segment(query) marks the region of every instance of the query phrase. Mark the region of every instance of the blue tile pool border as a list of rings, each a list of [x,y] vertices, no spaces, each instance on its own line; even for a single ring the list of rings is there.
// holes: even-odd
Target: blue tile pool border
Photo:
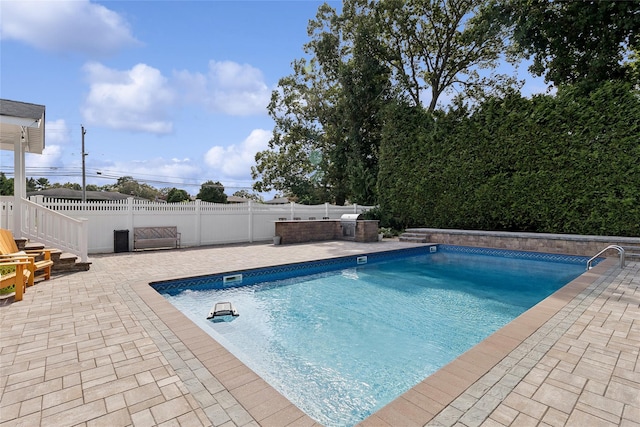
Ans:
[[[365,256],[367,264],[440,252],[445,253],[456,253],[538,260],[542,261],[585,265],[590,257],[536,252],[437,244],[409,248],[332,258],[315,261],[286,264],[245,270],[238,270],[215,274],[152,282],[148,284],[159,293],[169,294],[186,289],[197,290],[229,288],[235,286],[247,286],[263,282],[282,280],[294,277],[356,267],[362,264],[358,260]],[[231,280],[229,284],[225,283],[225,277],[242,275],[241,282]],[[595,265],[604,258],[598,258],[593,265]]]
[[[584,256],[560,254],[539,252],[513,250],[478,247],[474,247],[451,245],[439,244],[439,251],[443,252],[472,254],[501,257],[505,258],[528,259],[551,262],[574,264],[584,264],[586,270],[586,264],[590,257]],[[605,258],[597,258],[592,265],[595,265]]]

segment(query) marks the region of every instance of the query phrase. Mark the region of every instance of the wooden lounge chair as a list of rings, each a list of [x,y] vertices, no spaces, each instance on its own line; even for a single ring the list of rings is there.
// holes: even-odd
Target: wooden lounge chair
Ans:
[[[33,285],[35,278],[47,280],[51,278],[51,269],[53,265],[51,258],[51,251],[47,249],[20,251],[11,232],[5,229],[0,229],[0,261],[21,260],[30,259],[30,264],[31,276],[29,280],[29,286]]]
[[[0,261],[0,289],[6,289],[15,286],[15,301],[21,301],[23,298],[23,294],[26,290],[27,283],[29,282],[31,275],[30,267],[30,262],[25,260],[15,260],[11,261]]]
[[[20,262],[25,263],[29,273],[27,282],[27,286],[30,287],[35,284],[36,267],[35,266],[35,257],[27,255],[14,254],[8,255],[0,254],[0,265],[3,263]],[[4,271],[1,267],[0,269],[0,274]]]

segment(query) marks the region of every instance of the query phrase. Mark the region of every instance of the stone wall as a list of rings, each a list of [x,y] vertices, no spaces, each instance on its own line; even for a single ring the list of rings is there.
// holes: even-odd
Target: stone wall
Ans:
[[[378,227],[379,221],[375,220],[358,220],[357,223],[355,233],[355,241],[360,242],[373,242],[378,241]]]
[[[378,240],[378,221],[370,220],[360,220],[356,221],[355,237],[343,237],[341,222],[338,220],[285,220],[275,222],[275,235],[280,237],[280,244],[288,244],[318,241],[337,240],[354,240],[357,242],[373,242]]]
[[[626,237],[606,236],[535,233],[507,232],[464,230],[454,230],[421,228],[406,230],[412,232],[422,232],[428,235],[428,242],[457,245],[531,251],[586,256],[592,256],[612,244],[623,246],[640,246],[640,237]],[[617,252],[612,249],[610,254],[608,251],[605,255],[616,256]]]
[[[339,221],[333,220],[295,220],[293,221],[277,221],[275,224],[275,235],[281,238],[280,244],[288,244],[318,241],[334,240],[342,237],[342,232]]]

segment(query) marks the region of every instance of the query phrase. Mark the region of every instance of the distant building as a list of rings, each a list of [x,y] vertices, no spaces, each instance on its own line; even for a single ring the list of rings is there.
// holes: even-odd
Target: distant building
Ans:
[[[289,203],[289,199],[286,197],[278,197],[280,198],[275,198],[271,200],[263,202],[266,204],[287,204]]]
[[[247,203],[252,200],[243,197],[237,196],[233,196],[233,195],[227,197],[227,203]]]

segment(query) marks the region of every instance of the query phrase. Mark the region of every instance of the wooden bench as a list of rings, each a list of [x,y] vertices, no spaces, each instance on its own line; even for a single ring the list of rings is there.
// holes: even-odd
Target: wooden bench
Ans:
[[[134,250],[149,249],[172,248],[179,248],[181,235],[177,230],[177,226],[163,226],[161,227],[134,227],[134,237],[133,242]]]

